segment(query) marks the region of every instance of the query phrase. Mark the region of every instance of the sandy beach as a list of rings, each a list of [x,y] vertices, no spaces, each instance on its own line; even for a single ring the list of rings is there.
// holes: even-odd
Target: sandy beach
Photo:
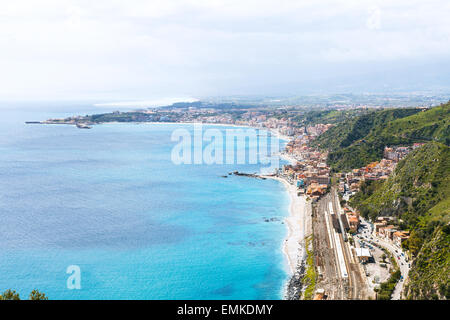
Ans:
[[[297,196],[297,188],[281,178],[272,176],[264,176],[267,178],[278,180],[284,184],[290,196],[289,216],[285,220],[288,230],[288,234],[283,244],[283,252],[286,256],[288,263],[290,277],[295,274],[300,261],[304,258],[304,253],[303,242],[307,223],[306,200],[304,196]]]
[[[298,161],[292,156],[285,153],[281,153],[280,152],[279,157],[282,159],[289,162],[289,164],[294,165],[296,165]]]
[[[281,134],[278,130],[269,128],[261,128],[270,131],[273,135],[277,137],[278,139],[288,141],[288,142],[292,140],[294,138],[289,136]]]

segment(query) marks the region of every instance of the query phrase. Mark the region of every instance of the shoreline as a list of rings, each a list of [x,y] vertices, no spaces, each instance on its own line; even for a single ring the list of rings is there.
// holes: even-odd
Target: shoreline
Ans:
[[[281,153],[280,152],[279,157],[282,159],[289,162],[292,165],[296,165],[298,161],[299,160],[297,160],[292,156],[285,153]]]
[[[288,233],[282,244],[282,251],[286,260],[288,278],[282,287],[282,300],[292,300],[299,299],[299,292],[302,288],[301,281],[305,270],[306,252],[304,244],[304,240],[308,229],[312,224],[308,220],[306,196],[299,196],[296,186],[289,183],[284,179],[276,176],[266,175],[260,175],[267,179],[277,180],[283,184],[290,198],[288,217],[287,215],[284,220],[288,230]],[[279,133],[276,129],[254,127],[247,125],[224,124],[212,123],[188,122],[145,122],[145,124],[152,124],[156,123],[163,124],[197,124],[217,126],[226,126],[233,127],[250,128],[268,131],[280,140],[288,142],[294,138]],[[280,159],[287,161],[294,166],[298,161],[293,157],[281,151],[278,155]]]
[[[286,281],[282,287],[282,300],[298,299],[297,295],[301,289],[301,285],[300,281],[304,271],[305,254],[306,252],[304,246],[305,233],[307,226],[307,215],[306,200],[305,196],[298,196],[296,186],[289,183],[284,179],[276,176],[266,175],[260,175],[265,178],[276,180],[282,183],[289,196],[289,210],[288,214],[284,219],[288,232],[286,238],[283,239],[282,248],[286,263],[286,272],[288,276]],[[152,125],[156,124],[165,125],[191,125],[198,124],[208,126],[237,127],[238,128],[249,128],[268,131],[280,140],[290,142],[293,138],[279,133],[276,129],[243,125],[216,123],[188,122],[132,122],[135,124],[147,124]],[[293,165],[298,161],[293,157],[285,153],[280,151],[277,156]],[[124,124],[124,122],[108,122],[98,124]],[[42,123],[45,124],[53,124],[51,123]]]
[[[288,272],[288,277],[287,281],[283,286],[283,300],[295,299],[295,294],[298,288],[290,288],[293,286],[298,286],[298,278],[302,275],[303,271],[302,271],[305,260],[305,252],[304,243],[307,221],[306,197],[297,195],[297,188],[293,185],[289,184],[285,179],[273,176],[262,176],[266,178],[276,180],[282,183],[289,195],[290,200],[289,209],[289,214],[284,220],[286,224],[288,231],[287,237],[283,240],[282,249],[283,253],[287,261]]]
[[[283,244],[283,252],[286,256],[291,276],[295,273],[299,261],[300,255],[299,249],[303,249],[301,243],[304,238],[304,234],[305,206],[306,202],[304,196],[298,196],[296,188],[281,178],[277,177],[270,177],[273,179],[282,182],[288,193],[290,198],[289,211],[289,215],[285,219],[288,229],[288,234]],[[303,229],[298,227],[303,226]]]

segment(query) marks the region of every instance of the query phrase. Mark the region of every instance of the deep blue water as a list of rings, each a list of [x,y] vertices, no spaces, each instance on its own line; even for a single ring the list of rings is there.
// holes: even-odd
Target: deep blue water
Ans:
[[[65,116],[46,112],[4,111],[0,120],[0,291],[10,288],[17,290],[24,299],[34,287],[46,293],[51,299],[280,299],[287,276],[285,259],[280,248],[287,231],[282,221],[288,213],[289,200],[283,186],[275,181],[233,176],[225,179],[220,176],[234,170],[256,172],[260,165],[176,165],[171,162],[171,151],[175,143],[170,138],[174,128],[192,129],[191,125],[159,125],[113,124],[96,126],[90,130],[81,130],[71,126],[57,125],[24,125],[25,120],[41,120],[53,116]],[[66,285],[67,278],[66,269],[69,265],[78,265],[81,270],[81,290],[69,290]],[[265,222],[265,218],[276,218],[277,221]]]

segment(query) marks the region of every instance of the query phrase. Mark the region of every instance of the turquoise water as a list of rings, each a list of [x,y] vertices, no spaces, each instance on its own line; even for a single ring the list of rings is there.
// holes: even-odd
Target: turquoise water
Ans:
[[[58,115],[40,112],[4,112],[0,122],[0,291],[10,288],[17,290],[24,299],[34,287],[44,292],[52,299],[280,299],[286,278],[286,262],[280,248],[287,232],[282,220],[288,213],[289,200],[282,184],[276,181],[233,176],[226,178],[219,177],[233,170],[257,172],[260,165],[175,165],[169,160],[174,143],[170,138],[174,128],[192,129],[191,125],[159,125],[113,124],[96,126],[91,130],[79,130],[72,126],[54,125],[24,125],[24,120],[39,120]],[[68,290],[66,283],[67,279],[66,268],[70,265],[78,265],[81,270],[81,290]],[[266,218],[276,220],[267,223]]]

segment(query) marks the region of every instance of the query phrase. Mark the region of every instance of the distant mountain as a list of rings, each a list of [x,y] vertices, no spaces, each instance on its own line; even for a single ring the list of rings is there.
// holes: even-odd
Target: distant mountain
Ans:
[[[450,298],[450,154],[450,148],[442,143],[430,142],[423,146],[413,151],[406,158],[399,162],[392,176],[384,182],[369,182],[363,185],[360,192],[351,199],[351,204],[359,210],[364,217],[374,218],[381,215],[394,216],[398,218],[400,228],[411,230],[411,236],[404,246],[416,257],[409,275],[410,280],[406,290],[407,297],[413,299]],[[412,120],[403,120],[399,125],[408,124],[405,128],[410,128],[408,121],[423,120],[425,115],[418,115]],[[416,130],[407,130],[423,133],[422,128],[426,127],[425,121],[421,121]],[[441,130],[438,125],[434,131],[433,138],[439,139]],[[441,108],[433,111],[439,118]],[[398,122],[394,123],[394,127],[399,126]],[[424,119],[429,119],[427,113]]]
[[[446,144],[450,144],[450,102],[430,109],[409,108],[393,109],[372,112],[368,114],[362,115],[355,119],[350,119],[343,122],[327,131],[316,140],[315,144],[321,148],[330,150],[328,162],[334,170],[347,170],[361,167],[371,162],[382,159],[384,146],[410,144],[417,142],[437,141]]]

